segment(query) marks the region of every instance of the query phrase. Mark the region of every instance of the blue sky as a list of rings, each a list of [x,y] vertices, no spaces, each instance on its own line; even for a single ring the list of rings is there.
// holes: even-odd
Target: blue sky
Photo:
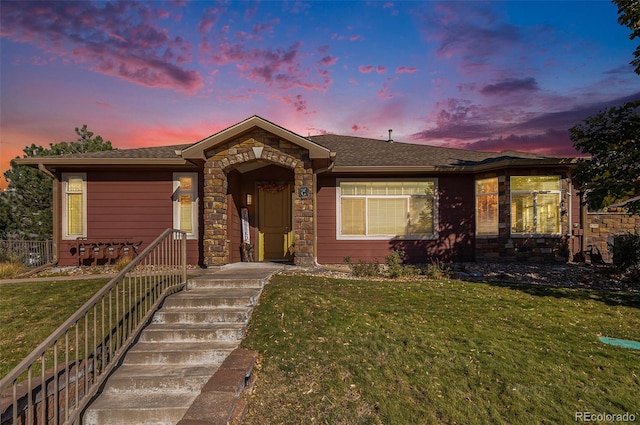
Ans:
[[[43,145],[76,138],[73,128],[84,124],[119,148],[194,142],[255,114],[301,134],[337,133],[385,139],[392,127],[394,140],[493,151],[512,149],[559,155],[574,155],[567,129],[605,107],[640,98],[640,79],[629,64],[637,42],[628,40],[629,30],[617,23],[617,6],[607,1],[443,1],[404,1],[122,2],[20,2],[3,0],[0,4],[0,114],[1,170],[30,142]]]

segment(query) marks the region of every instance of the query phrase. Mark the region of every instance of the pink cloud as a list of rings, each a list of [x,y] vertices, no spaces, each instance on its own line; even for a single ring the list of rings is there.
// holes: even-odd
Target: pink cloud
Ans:
[[[326,56],[319,60],[318,62],[319,64],[325,66],[331,66],[335,64],[338,60],[338,58],[333,56]]]
[[[352,130],[353,131],[357,133],[358,132],[367,131],[368,129],[367,127],[358,125],[357,124],[353,124],[351,128]]]
[[[363,38],[362,36],[358,35],[352,35],[349,37],[349,41],[353,41],[362,40]]]
[[[382,99],[391,99],[395,96],[394,95],[391,91],[386,83],[384,83],[381,89],[377,92],[377,96]]]
[[[396,69],[396,74],[400,74],[407,73],[411,74],[417,72],[418,69],[414,67],[409,67],[401,66]]]
[[[232,43],[228,41],[213,44],[204,38],[200,49],[201,59],[204,63],[208,61],[220,66],[233,65],[240,71],[240,76],[256,83],[284,90],[300,87],[309,90],[325,91],[332,81],[328,73],[322,67],[334,64],[337,59],[327,56],[316,63],[316,73],[312,75],[312,68],[302,66],[301,42],[295,42],[286,49],[267,49],[247,47],[247,39]]]
[[[519,136],[512,134],[506,137],[500,137],[480,140],[466,145],[469,149],[485,151],[499,151],[510,150],[534,152],[544,155],[573,157],[579,153],[574,149],[567,131],[550,129],[545,132],[540,134],[528,134]]]
[[[307,101],[303,99],[302,95],[297,95],[293,97],[291,96],[283,96],[282,99],[285,104],[292,106],[295,108],[296,112],[303,112],[307,110]]]
[[[77,3],[65,2],[10,2],[3,4],[2,23],[2,36],[20,42],[32,44],[49,54],[86,66],[94,71],[126,80],[136,84],[152,87],[160,87],[193,93],[203,86],[199,72],[183,68],[182,64],[191,62],[191,44],[179,37],[171,37],[166,29],[159,27],[157,22],[167,15],[167,11],[145,3],[108,3],[104,5],[92,2]]]
[[[374,69],[373,65],[360,65],[358,68],[361,73],[366,74],[371,73]]]
[[[386,67],[381,66],[377,66],[376,69],[376,73],[381,74],[386,73],[387,69]]]

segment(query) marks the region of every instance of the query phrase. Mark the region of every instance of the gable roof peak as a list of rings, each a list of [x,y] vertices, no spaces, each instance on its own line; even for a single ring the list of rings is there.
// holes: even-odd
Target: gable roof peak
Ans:
[[[315,143],[311,140],[278,125],[257,115],[254,115],[203,139],[182,150],[181,154],[184,159],[205,159],[205,151],[241,135],[257,127],[277,136],[286,141],[308,150],[310,158],[329,158],[330,154],[330,150],[325,147]]]

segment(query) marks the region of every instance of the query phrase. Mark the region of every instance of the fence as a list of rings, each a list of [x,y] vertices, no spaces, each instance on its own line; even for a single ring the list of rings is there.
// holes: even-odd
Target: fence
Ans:
[[[162,234],[42,343],[5,377],[0,380],[0,424],[68,424],[81,423],[81,414],[105,380],[166,296],[183,289],[186,282],[186,233],[169,228]]]
[[[6,240],[0,240],[0,258],[4,257],[11,258],[19,258],[28,268],[36,268],[53,262],[53,243],[51,240],[43,241]]]

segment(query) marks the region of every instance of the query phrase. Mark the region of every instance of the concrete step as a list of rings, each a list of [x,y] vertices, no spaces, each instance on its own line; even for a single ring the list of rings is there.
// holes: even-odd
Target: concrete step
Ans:
[[[221,287],[217,288],[203,288],[184,291],[167,298],[163,305],[162,309],[191,308],[237,307],[248,307],[253,306],[257,303],[261,291],[256,288],[238,288]]]
[[[220,307],[213,309],[193,308],[189,308],[160,310],[153,317],[152,323],[157,323],[176,324],[180,323],[187,324],[205,324],[225,322],[244,322],[249,320],[252,308],[250,307]]]
[[[137,394],[141,392],[159,393],[164,392],[186,392],[199,391],[219,368],[219,363],[214,364],[192,365],[173,365],[169,368],[165,365],[136,365],[122,364],[109,379],[109,384],[105,389],[104,393],[130,393]]]
[[[163,364],[172,365],[180,364],[184,365],[193,364],[218,364],[222,362],[230,352],[238,346],[237,341],[201,341],[199,342],[139,342],[133,346],[127,354],[123,364],[130,365],[154,365]]]
[[[103,393],[90,407],[86,412],[83,419],[83,425],[123,425],[136,424],[173,425],[178,423],[200,392],[194,392],[147,393],[129,394],[121,394]]]
[[[140,338],[140,342],[156,342],[160,341],[169,342],[176,341],[187,342],[208,341],[212,340],[227,341],[240,341],[244,335],[246,323],[241,323],[219,322],[221,323],[203,324],[166,324],[152,323],[144,330]]]
[[[193,279],[188,282],[188,289],[211,288],[229,288],[233,287],[238,288],[254,288],[259,289],[263,288],[266,279],[254,278],[249,277],[245,278],[221,277],[216,277],[216,275],[207,275],[199,277]]]

